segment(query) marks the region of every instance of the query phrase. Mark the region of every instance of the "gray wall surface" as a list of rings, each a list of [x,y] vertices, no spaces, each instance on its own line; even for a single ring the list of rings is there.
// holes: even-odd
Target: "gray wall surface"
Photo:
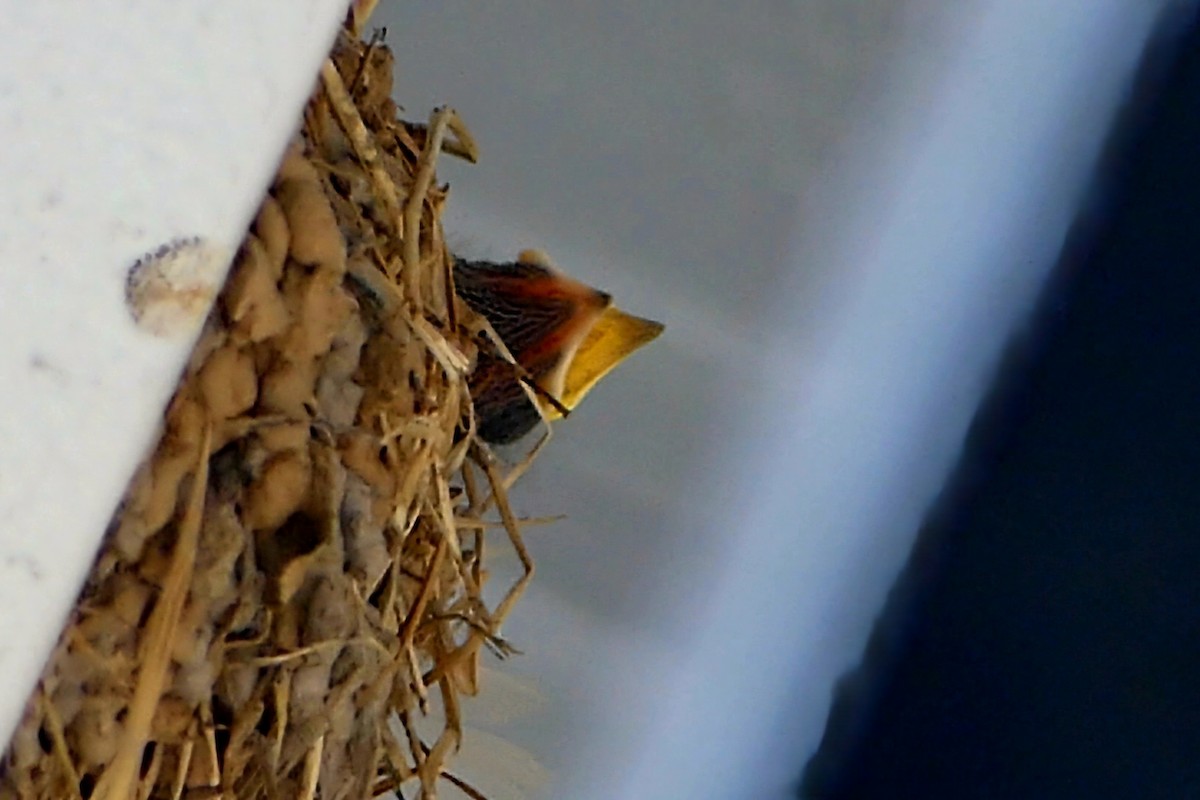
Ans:
[[[452,246],[465,255],[503,260],[525,247],[543,248],[570,274],[613,293],[619,306],[667,323],[664,336],[609,377],[555,433],[548,449],[514,494],[520,513],[568,516],[528,534],[540,573],[505,632],[526,653],[502,668],[534,682],[547,701],[535,714],[506,722],[503,733],[551,770],[554,798],[784,797],[819,737],[833,680],[855,660],[927,504],[945,476],[1007,332],[1025,310],[1062,241],[1109,120],[1162,2],[1001,0],[822,0],[740,3],[450,2],[384,5],[377,17],[397,55],[397,99],[414,119],[445,102],[456,107],[482,146],[476,166],[443,162],[440,176],[452,185],[446,226]]]

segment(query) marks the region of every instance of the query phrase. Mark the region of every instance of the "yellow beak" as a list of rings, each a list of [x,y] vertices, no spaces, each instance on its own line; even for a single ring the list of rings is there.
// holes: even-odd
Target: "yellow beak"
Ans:
[[[559,400],[566,409],[573,410],[582,399],[600,380],[634,352],[660,335],[664,327],[661,323],[633,316],[609,305],[600,315],[582,341],[568,364]],[[546,403],[545,411],[552,420],[562,416]]]

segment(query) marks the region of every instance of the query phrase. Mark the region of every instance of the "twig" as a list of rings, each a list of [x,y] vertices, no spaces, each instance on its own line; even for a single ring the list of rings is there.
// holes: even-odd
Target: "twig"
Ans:
[[[520,527],[508,501],[507,494],[497,473],[490,453],[480,446],[475,451],[479,463],[485,472],[506,531],[525,572],[510,589],[492,614],[497,627],[501,624],[516,603],[535,574],[535,563],[529,555],[520,533]]]
[[[300,796],[300,800],[313,800],[316,796],[319,779],[321,763],[325,739],[325,735],[321,734],[305,756]]]
[[[66,742],[61,719],[53,703],[46,694],[43,686],[38,691],[38,701],[41,706],[44,721],[50,735],[55,759],[59,761],[60,765],[65,771],[73,798],[83,800],[79,790],[80,778],[71,759],[70,751]]]
[[[97,800],[126,800],[131,794],[156,709],[164,689],[177,627],[191,583],[208,481],[208,467],[212,433],[210,425],[206,424],[199,448],[191,490],[159,598],[146,625],[137,682],[126,716],[124,729],[114,758],[98,780],[93,797]]]
[[[404,221],[395,184],[381,163],[376,145],[333,62],[327,59],[321,69],[322,84],[336,120],[349,141],[359,161],[367,171],[379,199],[385,207],[388,218],[394,221],[398,235],[405,236]]]

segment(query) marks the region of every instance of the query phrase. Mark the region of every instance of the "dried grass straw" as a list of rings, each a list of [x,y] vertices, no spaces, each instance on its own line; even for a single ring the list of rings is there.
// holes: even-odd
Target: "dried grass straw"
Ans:
[[[391,96],[392,54],[347,30],[340,39],[305,112],[303,130],[283,161],[166,414],[161,440],[131,484],[73,614],[6,755],[0,789],[3,798],[362,798],[394,792],[434,799],[443,780],[482,797],[447,769],[460,741],[459,695],[477,692],[480,649],[506,650],[498,628],[534,571],[504,492],[510,480],[475,437],[466,382],[482,323],[453,296],[451,265],[438,222],[447,192],[433,177],[440,151],[473,157],[475,145],[452,110],[439,109],[426,126],[400,123]],[[484,537],[498,528],[482,514],[493,507],[526,572],[493,610],[482,599]],[[423,742],[414,723],[437,694],[446,720],[437,738]]]

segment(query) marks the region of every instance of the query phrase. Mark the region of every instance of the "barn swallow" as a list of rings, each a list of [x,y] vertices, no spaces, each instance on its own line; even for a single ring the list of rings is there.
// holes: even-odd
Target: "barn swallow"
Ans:
[[[521,383],[532,380],[534,393],[543,415],[553,420],[574,409],[591,388],[630,354],[658,336],[664,328],[660,323],[629,315],[612,306],[612,296],[562,274],[538,251],[524,251],[512,263],[496,263],[455,258],[454,277],[456,292],[475,312],[485,317],[521,369],[517,369],[497,352],[482,348],[469,382],[480,437],[491,443],[510,443],[529,433],[541,417]]]

